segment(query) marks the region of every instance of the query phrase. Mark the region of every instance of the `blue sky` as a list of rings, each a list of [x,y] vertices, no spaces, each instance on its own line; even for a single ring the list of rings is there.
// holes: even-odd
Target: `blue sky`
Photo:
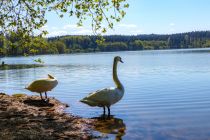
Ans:
[[[119,34],[128,35],[145,34],[149,34],[153,33],[158,34],[165,34],[185,32],[193,31],[210,30],[210,0],[127,0],[130,6],[126,11],[126,16],[120,23],[116,23],[113,30],[108,30],[107,34]],[[55,13],[48,13],[46,18],[48,19],[48,23],[43,28],[48,30],[49,33],[48,36],[67,35],[67,34],[74,35],[92,34],[91,25],[89,21],[84,22],[83,27],[76,27],[76,21],[77,21],[75,17],[70,17],[66,16],[62,19],[58,17]]]

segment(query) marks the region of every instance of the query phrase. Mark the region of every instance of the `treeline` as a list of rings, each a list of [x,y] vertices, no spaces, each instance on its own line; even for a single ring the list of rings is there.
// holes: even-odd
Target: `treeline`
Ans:
[[[116,35],[102,36],[106,40],[103,42],[97,41],[99,37],[95,36],[86,36],[76,35],[60,36],[48,38],[34,37],[29,37],[30,43],[25,43],[28,41],[23,41],[18,38],[16,33],[12,33],[6,36],[0,36],[0,55],[15,55],[34,54],[32,55],[41,54],[61,54],[66,53],[85,52],[108,51],[118,51],[137,50],[170,49],[193,48],[205,48],[210,47],[210,31],[199,31],[195,32],[191,32],[167,35],[158,35],[156,34],[144,35],[129,36],[125,35]]]

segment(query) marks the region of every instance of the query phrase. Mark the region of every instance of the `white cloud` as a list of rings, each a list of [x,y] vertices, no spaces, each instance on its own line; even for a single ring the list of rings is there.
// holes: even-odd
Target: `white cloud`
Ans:
[[[69,34],[67,33],[69,32],[62,30],[59,30],[55,31],[49,32],[49,34],[47,34],[47,37],[60,36]]]
[[[45,26],[45,30],[46,28],[48,32],[47,37],[59,36],[68,35],[93,35],[93,31],[92,31],[91,27],[89,27],[79,26],[79,27],[75,24],[67,24],[65,25],[60,27],[58,26]],[[115,34],[120,34],[135,35],[143,33],[142,29],[137,26],[138,25],[132,24],[119,24],[115,26],[114,25],[114,30],[108,29],[107,28],[107,33],[104,34],[108,35]]]
[[[45,26],[41,27],[41,30],[47,30],[48,29],[48,25],[43,25]]]
[[[175,31],[175,23],[172,22],[168,25],[170,26],[169,31],[170,33],[174,33]]]
[[[53,25],[52,30],[57,30],[59,28],[54,26]]]
[[[105,34],[109,35],[110,34],[118,34],[133,35],[142,34],[143,32],[143,31],[138,25],[134,24],[129,24],[121,23],[123,24],[119,24],[115,26],[114,25],[114,30],[110,30],[112,31],[108,30],[109,31]]]
[[[68,25],[64,25],[63,27],[58,27],[52,26],[54,27],[48,27],[48,30],[46,30],[50,33],[46,35],[48,36],[47,37],[59,36],[68,35],[86,35],[93,34],[92,30],[84,27],[79,27],[75,24],[66,24]]]
[[[93,30],[85,29],[86,28],[82,29],[71,32],[72,34],[76,35],[80,34],[78,35],[86,35],[94,33],[91,31]]]
[[[134,24],[119,24],[116,26],[126,28],[136,28],[138,26]]]
[[[170,32],[174,32],[176,30],[174,28],[170,28]]]
[[[169,25],[171,26],[175,26],[175,23],[170,23]]]
[[[129,32],[133,35],[137,35],[143,33],[143,31],[139,29],[135,30],[133,30]]]
[[[63,28],[64,29],[68,29],[77,28],[81,28],[79,27],[75,24],[66,24],[68,25],[64,25]]]

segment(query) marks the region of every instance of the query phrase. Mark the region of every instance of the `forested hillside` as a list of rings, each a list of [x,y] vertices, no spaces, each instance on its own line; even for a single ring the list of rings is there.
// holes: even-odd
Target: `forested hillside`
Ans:
[[[163,49],[170,49],[193,48],[205,48],[210,47],[210,31],[200,31],[198,32],[193,32],[176,34],[166,35],[156,35],[158,34],[142,35],[131,36],[123,35],[114,35],[104,36],[105,41],[102,43],[96,43],[97,36],[82,36],[76,35],[62,36],[52,37],[50,38],[32,37],[29,38],[29,43],[23,47],[21,47],[21,44],[26,42],[21,42],[18,38],[16,33],[12,33],[7,36],[0,36],[0,55],[19,55],[30,54],[34,55],[39,54],[58,54],[80,52],[84,52],[107,51],[117,51],[136,50],[140,50]]]

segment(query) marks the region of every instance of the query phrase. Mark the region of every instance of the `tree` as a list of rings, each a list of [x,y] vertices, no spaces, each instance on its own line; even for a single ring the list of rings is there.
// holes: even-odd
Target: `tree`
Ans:
[[[54,43],[54,44],[57,49],[59,54],[61,54],[65,53],[66,47],[66,46],[62,41],[58,41]]]
[[[143,45],[141,40],[135,40],[131,45],[132,49],[131,47],[131,50],[142,50],[143,49]]]
[[[78,26],[82,26],[83,21],[90,17],[92,20],[92,28],[94,33],[102,32],[106,32],[106,28],[113,28],[113,24],[115,21],[118,22],[124,17],[126,13],[125,13],[124,9],[129,7],[125,0],[2,0],[0,3],[0,9],[1,13],[0,18],[0,31],[5,35],[12,31],[15,32],[19,32],[20,37],[24,39],[27,35],[33,36],[35,31],[39,30],[40,31],[40,35],[48,33],[45,31],[41,31],[40,29],[47,23],[47,19],[45,19],[46,12],[54,11],[62,18],[66,13],[70,16],[76,16],[78,20],[77,22]],[[102,23],[107,23],[107,26],[102,26]],[[114,11],[110,14],[110,10]]]

